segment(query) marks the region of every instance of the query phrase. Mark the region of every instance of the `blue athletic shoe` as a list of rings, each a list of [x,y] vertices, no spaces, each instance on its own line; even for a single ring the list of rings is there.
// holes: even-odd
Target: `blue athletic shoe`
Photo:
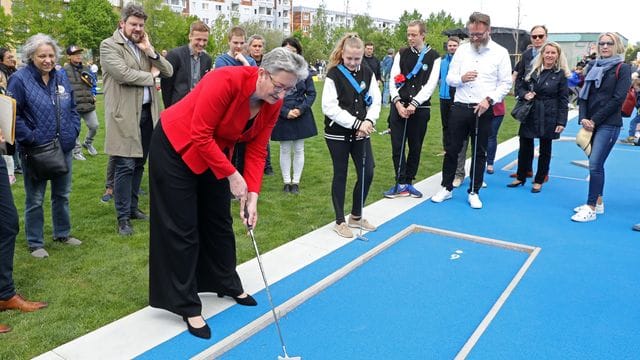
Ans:
[[[405,197],[409,196],[411,195],[408,189],[408,185],[403,184],[399,184],[393,186],[387,191],[383,193],[384,197],[388,198]]]
[[[406,187],[411,197],[417,198],[421,198],[423,195],[423,194],[410,184],[407,184]]]

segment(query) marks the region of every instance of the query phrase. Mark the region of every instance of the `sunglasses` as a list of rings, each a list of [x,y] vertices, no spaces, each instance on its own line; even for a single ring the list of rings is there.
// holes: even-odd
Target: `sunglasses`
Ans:
[[[542,34],[540,35],[531,35],[531,38],[534,39],[542,39],[547,35]]]
[[[614,44],[614,42],[610,41],[606,42],[602,41],[604,42],[598,42],[598,45],[601,46],[613,46]]]

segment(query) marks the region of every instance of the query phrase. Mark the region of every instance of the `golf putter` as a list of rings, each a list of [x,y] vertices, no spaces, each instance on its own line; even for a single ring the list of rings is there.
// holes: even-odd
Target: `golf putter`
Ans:
[[[362,235],[363,228],[364,214],[364,189],[366,161],[366,150],[363,144],[363,160],[362,167],[361,190],[361,204],[360,225],[359,234],[356,238],[361,241],[369,241],[367,240],[369,239]]]
[[[254,248],[265,287],[266,292],[274,320],[279,337],[284,356],[278,356],[278,360],[301,360],[302,358],[298,356],[291,357],[288,355],[280,327],[279,322],[275,309],[270,291],[269,285],[267,280],[258,247],[254,236],[253,229],[253,225],[249,223],[249,216],[247,207],[245,202],[244,211],[244,216],[247,222],[246,226],[248,231],[249,237],[251,238]]]

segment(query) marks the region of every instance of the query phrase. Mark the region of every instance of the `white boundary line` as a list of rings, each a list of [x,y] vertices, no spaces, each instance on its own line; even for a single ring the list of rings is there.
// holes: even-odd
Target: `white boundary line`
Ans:
[[[355,259],[336,271],[275,308],[278,318],[281,318],[314,296],[321,292],[387,249],[413,233],[424,232],[446,237],[450,237],[516,251],[528,252],[530,255],[487,314],[457,355],[455,359],[464,359],[472,349],[524,275],[539,252],[541,248],[462,233],[431,227],[413,224],[399,232],[369,251]],[[223,339],[208,349],[193,357],[194,360],[209,359],[214,359],[221,356],[225,353],[262,330],[274,322],[271,312],[267,312],[258,318],[229,336]]]

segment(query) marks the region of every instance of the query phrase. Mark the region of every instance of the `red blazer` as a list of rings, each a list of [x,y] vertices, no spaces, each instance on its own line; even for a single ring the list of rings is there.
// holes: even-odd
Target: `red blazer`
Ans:
[[[227,177],[237,170],[231,163],[234,145],[239,141],[247,143],[243,176],[250,192],[259,192],[263,175],[267,144],[278,117],[282,103],[282,99],[273,105],[264,102],[252,125],[247,131],[243,132],[249,120],[250,114],[250,97],[255,91],[259,68],[239,66],[221,68],[206,74],[192,91],[184,98],[161,113],[161,124],[172,146],[191,170],[196,174],[201,174],[210,168],[218,180]]]

